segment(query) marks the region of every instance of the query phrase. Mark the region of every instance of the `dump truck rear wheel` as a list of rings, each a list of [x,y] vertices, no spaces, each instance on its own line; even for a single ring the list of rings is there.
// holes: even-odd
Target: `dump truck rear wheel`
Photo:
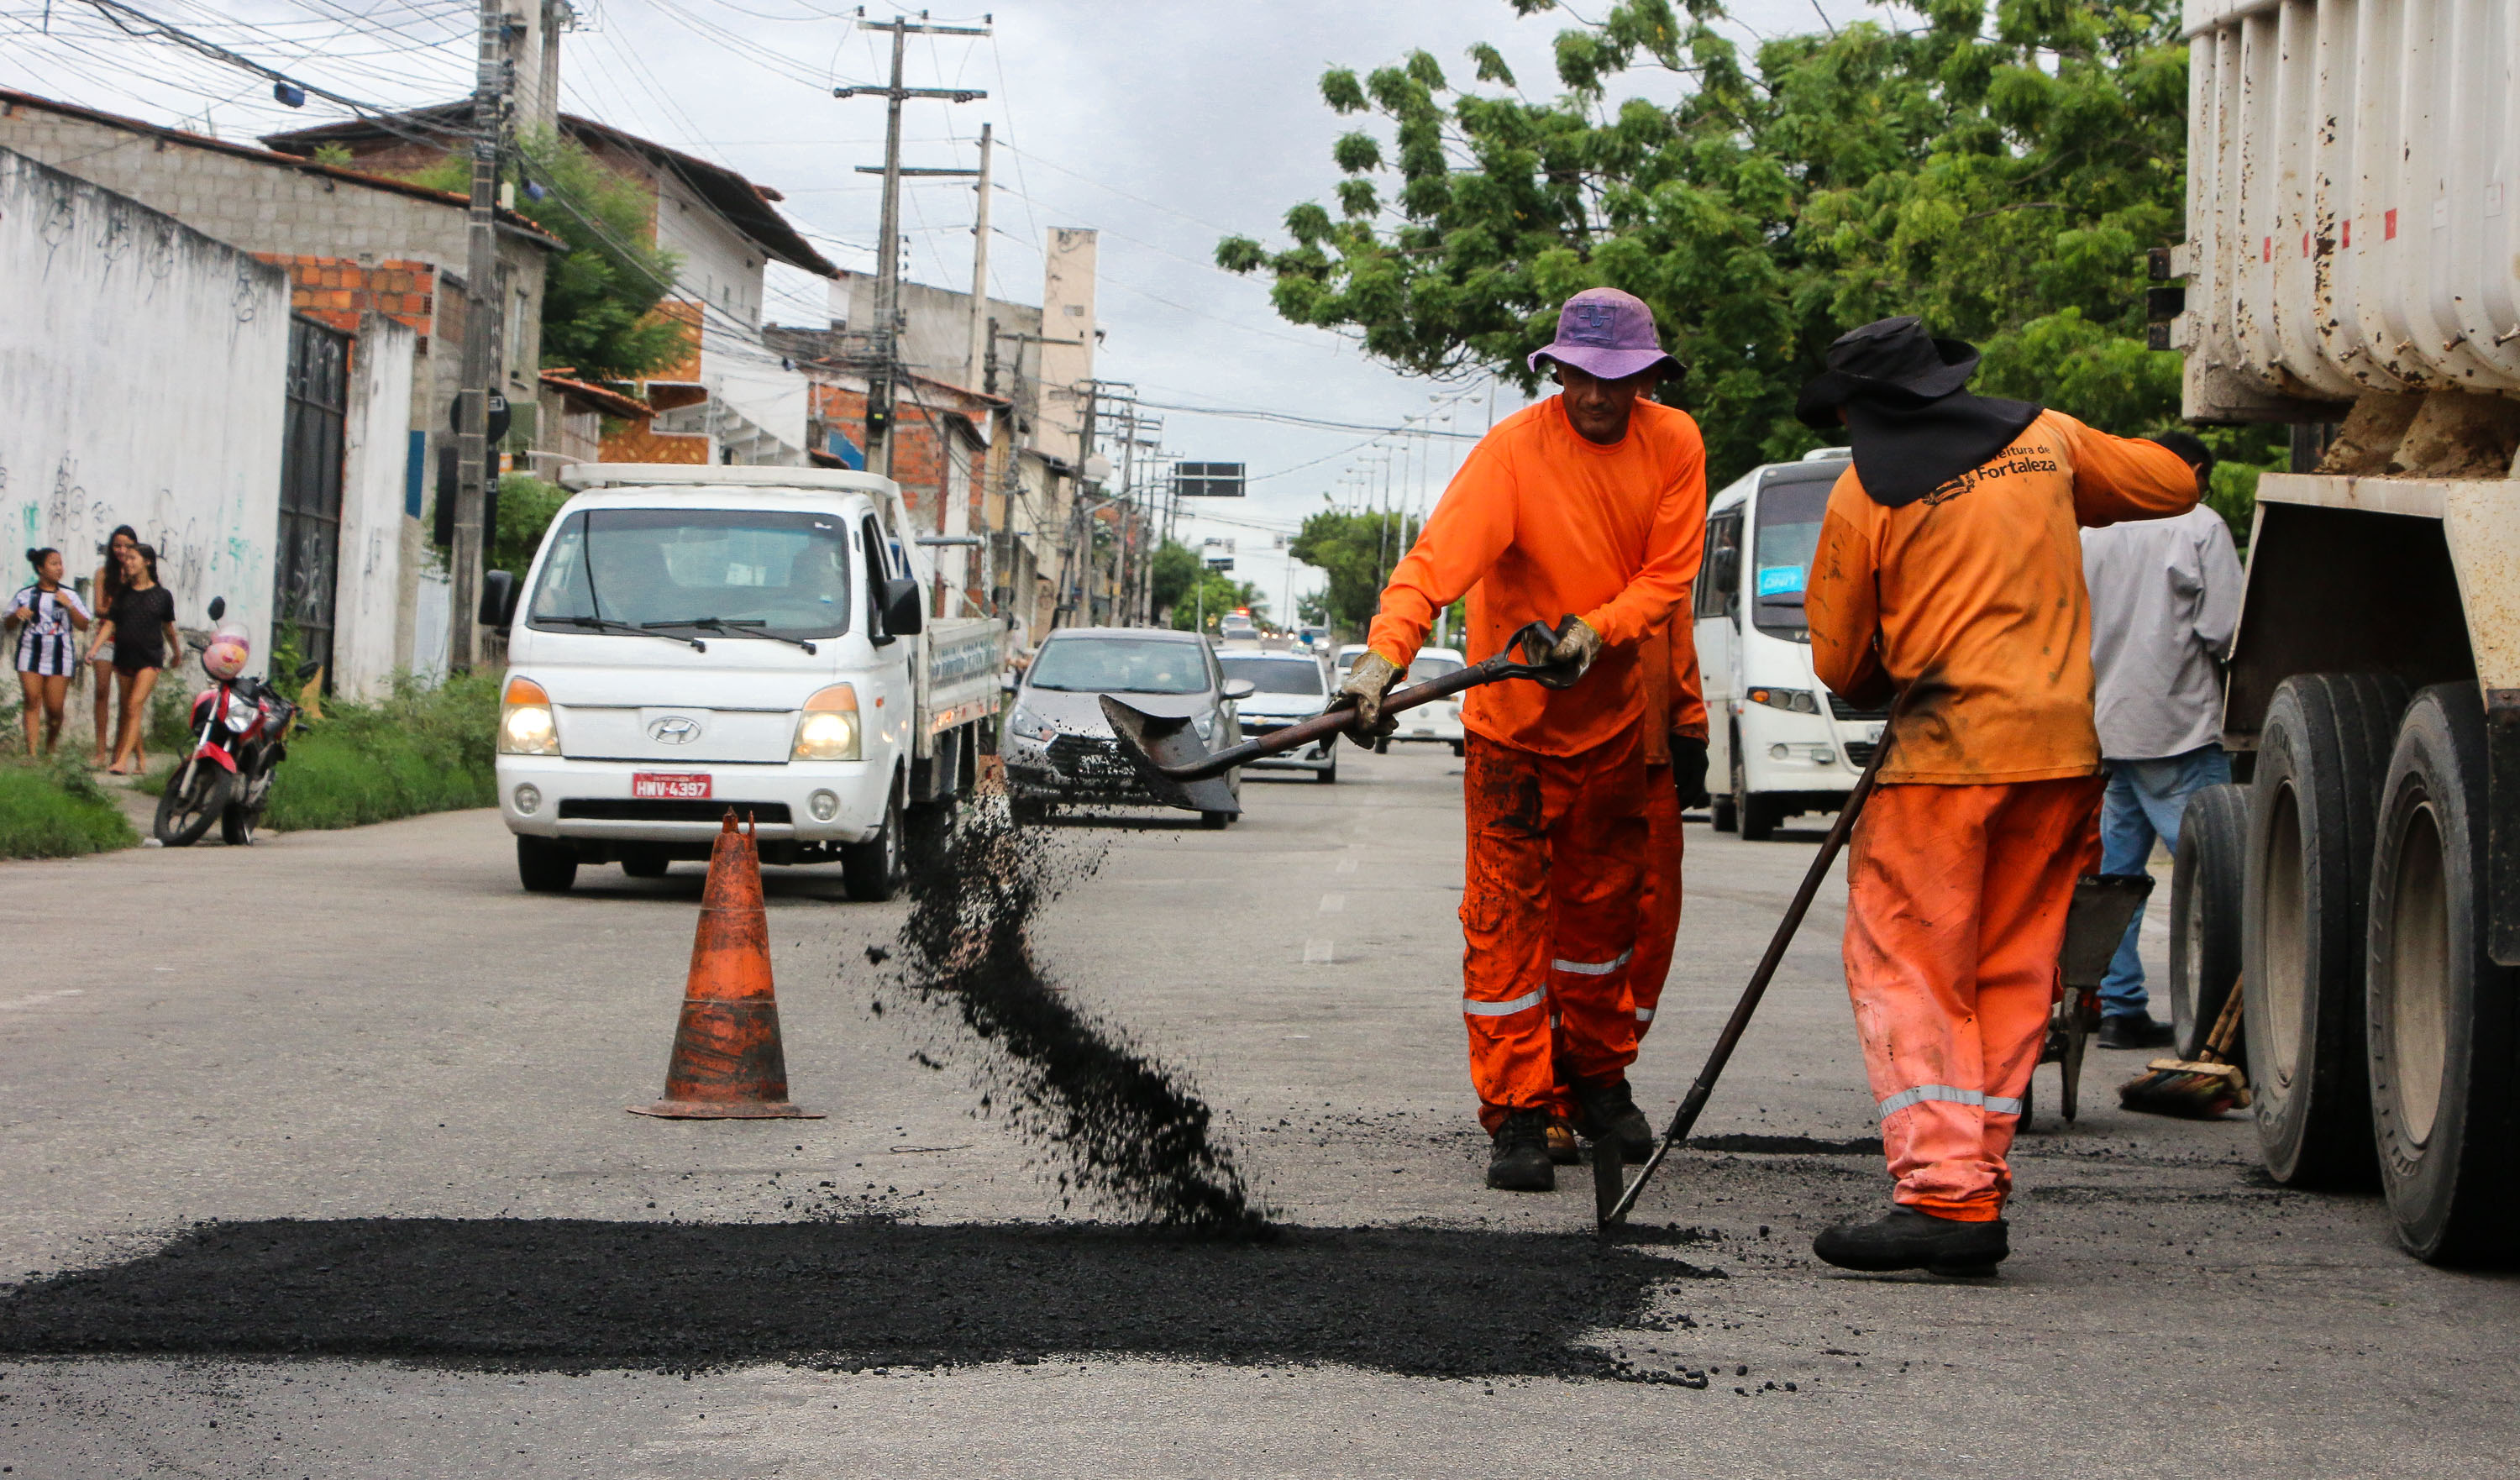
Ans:
[[[2227,783],[2202,788],[2191,796],[2182,813],[2173,869],[2168,994],[2176,1038],[2174,1052],[2182,1058],[2197,1057],[2240,971],[2240,926],[2248,824],[2248,788]],[[2239,1043],[2230,1056],[2239,1061]]]
[[[2462,1263],[2510,1257],[2520,1210],[2513,1180],[2520,1103],[2512,1079],[2515,971],[2493,962],[2487,943],[2487,761],[2484,711],[2474,684],[2451,684],[2424,690],[2406,714],[2384,782],[2368,906],[2367,1032],[2372,1123],[2382,1185],[2401,1240],[2428,1263]]]
[[[2365,912],[2379,786],[2406,695],[2402,682],[2373,675],[2310,674],[2290,677],[2277,689],[2262,727],[2251,801],[2242,916],[2242,968],[2248,1069],[2263,1158],[2276,1181],[2307,1186],[2367,1185],[2372,1165],[2362,993]]]

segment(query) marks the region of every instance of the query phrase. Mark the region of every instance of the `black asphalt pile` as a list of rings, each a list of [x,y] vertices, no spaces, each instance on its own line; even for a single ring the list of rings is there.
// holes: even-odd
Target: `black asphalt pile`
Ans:
[[[841,1368],[1030,1361],[1063,1355],[1350,1366],[1423,1376],[1568,1375],[1642,1378],[1625,1355],[1579,1345],[1597,1328],[1670,1329],[1669,1321],[1647,1315],[1651,1284],[1673,1276],[1671,1261],[1576,1236],[1422,1230],[1284,1230],[1273,1240],[1230,1240],[1095,1225],[925,1227],[902,1223],[669,1224],[585,1220],[366,1220],[208,1223],[141,1259],[30,1283],[0,1297],[0,1355],[328,1356],[538,1370],[692,1369],[769,1361]]]
[[[1235,1236],[1264,1234],[1270,1225],[1253,1202],[1207,1107],[1181,1075],[1146,1054],[1117,1027],[1081,1010],[1042,976],[1030,955],[1027,929],[1036,913],[1099,864],[1101,855],[1047,830],[1017,828],[1001,807],[974,808],[936,856],[914,861],[911,913],[901,931],[894,981],[926,1001],[948,1007],[984,1049],[982,1109],[998,1111],[1061,1158],[1060,1189],[1148,1223]]]

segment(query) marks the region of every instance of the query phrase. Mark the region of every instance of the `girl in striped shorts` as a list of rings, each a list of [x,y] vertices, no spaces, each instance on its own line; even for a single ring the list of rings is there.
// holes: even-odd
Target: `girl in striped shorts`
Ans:
[[[72,631],[89,628],[92,614],[74,592],[63,584],[64,563],[58,550],[43,548],[25,552],[37,579],[15,594],[0,624],[15,629],[15,664],[22,691],[25,739],[29,757],[37,754],[38,715],[42,716],[46,754],[59,742],[70,678],[78,665]]]

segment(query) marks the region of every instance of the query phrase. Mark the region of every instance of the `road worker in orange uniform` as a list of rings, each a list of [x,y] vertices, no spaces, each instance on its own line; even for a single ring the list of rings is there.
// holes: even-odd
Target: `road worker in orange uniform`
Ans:
[[[1385,588],[1368,645],[1332,701],[1356,711],[1348,734],[1363,744],[1393,728],[1381,701],[1418,649],[1434,613],[1467,593],[1470,657],[1493,655],[1524,624],[1574,615],[1550,655],[1585,673],[1564,691],[1512,681],[1469,691],[1463,706],[1467,875],[1461,913],[1465,934],[1463,1008],[1482,1123],[1495,1140],[1487,1185],[1519,1191],[1553,1188],[1546,1132],[1558,1078],[1569,1084],[1587,1134],[1614,1141],[1629,1160],[1649,1155],[1653,1138],[1626,1084],[1638,1034],[1628,967],[1635,953],[1639,879],[1647,831],[1642,642],[1672,619],[1699,562],[1705,500],[1702,440],[1691,417],[1643,398],[1674,361],[1661,349],[1648,307],[1628,293],[1596,288],[1564,304],[1554,341],[1531,356],[1533,370],[1551,362],[1564,392],[1508,418],[1474,448]]]
[[[1650,1031],[1673,955],[1682,907],[1683,811],[1704,801],[1707,761],[1706,712],[1693,639],[1693,619],[1686,596],[1670,624],[1642,643],[1639,657],[1643,695],[1645,758],[1645,838],[1638,888],[1635,953],[1628,969],[1639,1046]],[[1549,1157],[1557,1165],[1573,1165],[1581,1158],[1575,1125],[1581,1116],[1570,1087],[1561,1079],[1549,1125]],[[1559,1050],[1561,1067],[1568,1056]]]
[[[1871,323],[1838,339],[1796,409],[1807,425],[1848,426],[1854,461],[1831,489],[1805,601],[1816,673],[1836,694],[1867,707],[1905,694],[1890,722],[1889,754],[1852,838],[1844,962],[1895,1190],[1888,1215],[1833,1226],[1814,1241],[1819,1257],[1847,1268],[1985,1275],[2007,1255],[2008,1152],[2058,987],[2058,958],[2075,880],[2098,866],[2097,811],[2104,782],[2094,723],[2090,620],[2077,527],[2182,514],[2197,501],[2197,477],[2177,455],[2153,442],[2105,435],[2059,412],[1962,391],[1979,356],[1966,343],[1929,338],[1913,317]]]

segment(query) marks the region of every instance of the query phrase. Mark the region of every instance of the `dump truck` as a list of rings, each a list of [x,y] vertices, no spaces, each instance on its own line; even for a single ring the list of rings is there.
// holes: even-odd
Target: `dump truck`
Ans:
[[[2520,0],[2186,0],[2190,102],[2185,242],[2156,256],[2158,346],[2184,353],[2183,413],[2193,422],[2291,424],[2294,470],[2262,476],[2248,541],[2243,612],[2226,677],[2225,739],[2245,787],[2192,803],[2173,879],[2173,1007],[2187,1051],[2237,976],[2258,1138],[2270,1173],[2286,1184],[2382,1188],[2401,1238],[2416,1256],[2444,1262],[2494,1256],[2520,1244],[2520,1060],[2515,1060],[2515,988],[2520,980]]]

